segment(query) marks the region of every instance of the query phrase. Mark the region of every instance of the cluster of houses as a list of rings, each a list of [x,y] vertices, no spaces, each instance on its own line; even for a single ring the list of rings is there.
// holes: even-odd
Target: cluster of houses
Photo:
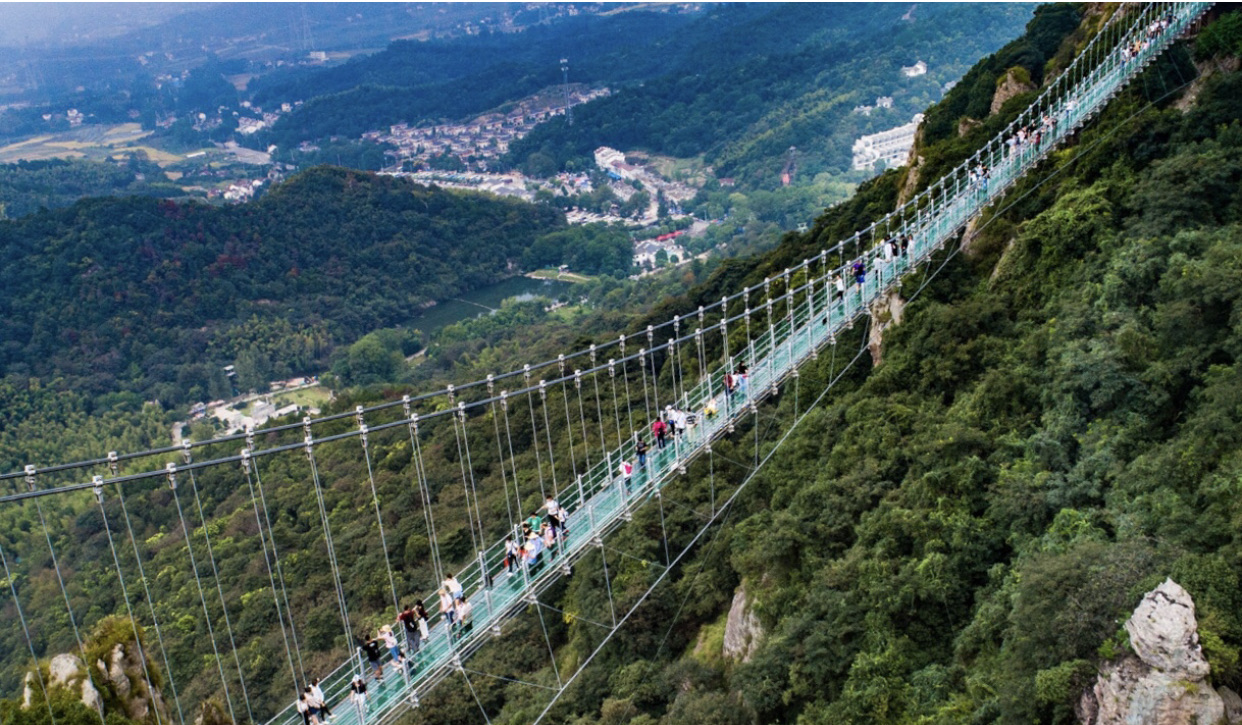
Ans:
[[[319,381],[318,376],[305,376],[270,382],[270,392],[257,396],[236,398],[231,401],[219,400],[195,403],[190,409],[190,421],[199,421],[209,417],[219,420],[223,425],[225,430],[224,435],[228,435],[265,424],[269,420],[294,414],[302,410],[301,405],[289,404],[278,408],[271,398],[271,394],[318,385]],[[312,416],[321,412],[316,408],[307,408],[306,412]],[[183,423],[176,423],[174,429],[178,431]],[[233,406],[242,403],[240,410]],[[248,413],[244,411],[245,406],[250,408]],[[253,400],[253,405],[243,405]]]
[[[489,113],[460,124],[437,124],[411,127],[405,123],[392,126],[386,131],[371,131],[363,134],[362,139],[382,143],[389,143],[396,147],[397,167],[411,161],[416,165],[434,157],[454,156],[466,164],[471,157],[485,169],[485,159],[497,157],[507,152],[510,144],[526,135],[536,125],[565,113],[565,98],[560,89],[549,89],[516,103],[514,108],[506,113]],[[607,88],[593,89],[581,85],[569,87],[569,106],[578,105],[610,94]]]

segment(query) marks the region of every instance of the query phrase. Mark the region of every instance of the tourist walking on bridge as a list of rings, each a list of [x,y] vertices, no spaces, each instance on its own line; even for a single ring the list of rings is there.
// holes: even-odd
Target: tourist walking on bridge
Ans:
[[[421,645],[421,637],[419,632],[418,623],[419,619],[417,614],[413,607],[407,604],[397,618],[398,623],[401,624],[405,636],[407,647],[412,658],[419,652]]]
[[[373,673],[377,683],[382,683],[383,679],[383,671],[381,661],[382,654],[381,645],[378,639],[373,636],[368,636],[362,646],[363,651],[366,655],[373,669]]]
[[[358,714],[359,723],[365,723],[366,705],[366,697],[367,687],[361,675],[355,675],[351,684],[351,693],[350,698],[357,710]]]
[[[440,610],[445,619],[446,627],[450,629],[453,625],[454,617],[453,597],[451,596],[446,588],[442,587],[438,593]]]
[[[651,425],[653,435],[658,449],[664,449],[665,445],[665,438],[667,434],[667,424],[662,420],[658,418]]]
[[[296,704],[297,711],[303,717],[304,725],[311,725],[318,722],[311,713],[310,705],[307,700],[307,694],[304,692],[299,694],[299,698]]]
[[[312,694],[318,702],[318,707],[320,711],[324,716],[325,722],[331,722],[332,718],[332,713],[324,693],[319,685],[320,679],[315,677],[311,682],[310,689]]]

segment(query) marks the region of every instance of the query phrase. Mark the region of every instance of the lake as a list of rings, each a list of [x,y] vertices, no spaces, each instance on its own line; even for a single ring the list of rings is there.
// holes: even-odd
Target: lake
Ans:
[[[411,321],[410,326],[422,331],[428,338],[446,326],[463,320],[480,316],[498,308],[504,300],[509,298],[530,299],[537,297],[545,297],[553,300],[566,298],[573,283],[550,280],[542,280],[519,276],[466,293],[456,298],[442,301]]]

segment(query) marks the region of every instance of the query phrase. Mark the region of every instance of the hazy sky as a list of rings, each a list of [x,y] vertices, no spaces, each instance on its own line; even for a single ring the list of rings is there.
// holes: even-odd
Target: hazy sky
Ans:
[[[204,3],[97,3],[19,2],[15,3],[0,3],[0,46],[20,46],[27,43],[42,45],[75,44],[114,36],[129,30],[154,24],[183,12],[202,9],[208,5]]]

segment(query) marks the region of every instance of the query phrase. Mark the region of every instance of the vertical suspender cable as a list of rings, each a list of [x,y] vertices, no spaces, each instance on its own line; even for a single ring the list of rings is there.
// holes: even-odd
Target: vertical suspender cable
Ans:
[[[357,417],[360,434],[360,440],[363,450],[372,497],[372,501],[377,519],[383,554],[390,586],[395,612],[400,613],[401,609],[395,586],[395,579],[392,568],[386,538],[386,534],[382,519],[381,507],[369,452],[368,429],[364,421],[362,408],[360,405],[357,410]]]
[[[462,428],[462,440],[466,458],[466,469],[469,474],[469,481],[470,493],[473,497],[474,507],[480,538],[479,554],[486,545],[484,525],[481,516],[481,506],[478,499],[477,482],[475,477],[468,437],[466,408],[464,403],[458,403],[458,412]],[[480,566],[486,582],[486,574],[482,561]]]
[[[628,373],[626,364],[625,343],[625,335],[619,337],[619,353],[621,360],[621,373],[624,384],[625,394],[625,400],[627,408],[627,418],[628,426],[627,430],[633,431],[635,427],[633,419],[633,414],[631,406],[631,394],[629,386]]]
[[[289,633],[293,652],[296,656],[299,672],[303,681],[307,681],[300,645],[297,636],[295,620],[288,596],[288,588],[283,574],[283,570],[276,541],[276,535],[266,497],[257,460],[254,460],[254,481],[263,514],[263,518],[266,523],[272,550],[272,560],[284,605],[284,611],[289,623]],[[247,429],[247,455],[254,453],[254,440],[253,429]],[[295,680],[295,690],[300,691]]]
[[[578,469],[576,463],[575,445],[573,434],[573,429],[568,399],[566,368],[564,354],[558,356],[559,376],[561,379],[563,402],[566,418],[566,429],[568,445],[571,461],[571,466],[573,478],[576,479],[578,475]]]
[[[540,487],[540,494],[541,500],[546,495],[541,457],[538,444],[539,436],[537,427],[533,402],[533,393],[531,385],[531,371],[529,363],[524,370],[524,379],[527,390],[528,401],[530,413],[533,449],[535,453]]]
[[[624,446],[626,438],[622,433],[622,428],[620,423],[619,406],[617,398],[618,394],[616,379],[616,369],[614,360],[610,359],[608,365],[613,397],[614,417],[619,448]]]
[[[509,401],[507,391],[501,391],[501,407],[505,423],[505,432],[510,461],[513,467],[514,489],[514,497],[517,513],[517,521],[521,520],[524,515],[520,496],[519,481],[517,470],[517,461],[513,445],[509,415]],[[512,528],[516,531],[516,521]]]
[[[242,693],[242,698],[245,703],[249,720],[254,722],[245,681],[242,670],[235,640],[223,593],[208,526],[197,487],[194,471],[190,469],[189,474],[193,495],[200,519],[203,525],[205,540],[215,583],[223,614]],[[184,453],[187,464],[191,461],[189,442],[185,441]]]
[[[202,607],[214,657],[220,677],[231,719],[236,722],[232,699],[217,646],[209,612],[206,603],[206,599],[198,573],[192,545],[190,529],[185,519],[179,499],[176,478],[176,465],[170,462],[166,466],[166,474],[169,486],[173,494],[176,507],[187,545],[187,549],[192,571]]]
[[[303,423],[305,432],[304,447],[307,454],[325,537],[325,541],[339,605],[346,647],[351,648],[353,644],[353,632],[349,617],[345,592],[338,565],[331,533],[325,496],[322,487],[314,454],[314,442],[311,432],[311,420],[305,417]]]
[[[660,415],[661,411],[658,390],[658,374],[655,361],[656,352],[654,344],[654,334],[653,327],[649,325],[647,332],[650,355],[653,397],[656,418]]]
[[[151,710],[154,714],[158,725],[164,722],[154,701],[156,692],[150,675],[148,663],[142,640],[129,598],[127,586],[125,582],[104,504],[103,483],[103,476],[97,475],[93,477],[94,492],[100,511],[110,549],[116,570],[126,610],[130,620],[136,648],[142,671],[152,702]]]
[[[460,471],[462,476],[464,497],[468,522],[473,548],[476,552],[481,549],[480,538],[484,533],[480,530],[476,537],[475,517],[472,513],[472,501],[467,471],[466,457],[463,452],[461,438],[457,428],[458,416],[454,410],[450,416],[456,443]],[[449,399],[450,405],[455,401],[450,387]],[[462,422],[464,428],[464,418]]]
[[[371,492],[379,530],[382,551],[389,582],[395,613],[400,615],[401,609],[395,586],[395,580],[388,551],[385,531],[382,519],[380,503],[369,452],[368,429],[363,418],[363,406],[358,406],[356,410],[361,444],[363,449]],[[400,667],[404,683],[408,688],[409,682],[409,670],[405,667]]]
[[[590,442],[585,419],[585,412],[582,397],[582,382],[581,371],[575,368],[574,379],[574,383],[578,399],[578,405],[580,413],[580,421],[585,449],[585,467],[588,472],[591,468]]]
[[[285,626],[285,616],[281,609],[279,593],[276,586],[275,577],[262,522],[259,512],[258,503],[250,470],[251,458],[251,450],[244,447],[241,451],[242,465],[246,478],[256,522],[263,549],[265,566],[269,575],[269,581],[272,591],[275,608],[290,669],[290,674],[295,696],[300,693],[297,677],[298,670],[294,666],[293,657],[287,630]]]
[[[435,581],[442,581],[445,577],[443,568],[438,549],[438,542],[431,505],[431,493],[421,452],[421,445],[419,441],[419,431],[418,414],[410,412],[407,417],[409,421],[408,428],[414,455],[413,455],[415,474],[418,484],[427,527],[430,552]]]
[[[559,496],[559,490],[554,457],[552,433],[548,411],[547,392],[546,382],[541,379],[539,385],[541,404],[545,421],[545,432],[548,448],[549,467],[551,474],[553,493],[554,498]],[[538,442],[536,439],[536,446]]]
[[[498,460],[501,473],[509,522],[509,531],[512,532],[516,527],[512,502],[509,496],[508,478],[506,470],[505,456],[501,441],[499,429],[499,420],[496,408],[496,402],[494,394],[494,376],[489,373],[487,387],[490,401],[491,415],[493,421],[498,453]],[[516,469],[514,473],[516,483]],[[521,515],[519,508],[519,516]]]
[[[78,647],[84,666],[89,667],[88,660],[76,621],[68,596],[67,591],[41,505],[38,498],[35,498],[35,504],[58,582]],[[35,490],[35,480],[36,470],[33,465],[26,465],[25,470],[25,479],[31,492]],[[96,710],[102,722],[105,720],[102,706]]]
[[[27,622],[19,602],[15,586],[15,580],[9,568],[2,544],[0,546],[0,562],[3,566],[4,571],[14,603],[32,659],[34,670],[39,681],[41,690],[49,715],[52,725],[56,725],[56,719],[51,706],[49,693],[41,671],[30,634]]]
[[[143,584],[144,591],[161,655],[178,715],[179,722],[184,725],[184,716],[178,693],[158,619],[154,607],[154,603],[145,573],[145,569],[136,543],[136,539],[123,494],[123,487],[118,484],[117,489],[118,497],[140,577]],[[117,457],[115,452],[109,452],[109,458],[112,465],[114,476],[117,471],[116,463]]]
[[[600,438],[601,452],[607,460],[608,457],[608,444],[606,438],[603,419],[604,413],[599,392],[598,378],[599,374],[598,368],[596,346],[591,344],[589,350],[591,366],[594,370],[592,377],[596,405],[595,412],[596,421],[598,425]]]
[[[651,414],[649,399],[650,397],[647,382],[647,366],[646,357],[647,353],[645,348],[640,348],[639,355],[639,364],[641,377],[643,386],[645,421],[645,425],[650,425],[654,420]]]

